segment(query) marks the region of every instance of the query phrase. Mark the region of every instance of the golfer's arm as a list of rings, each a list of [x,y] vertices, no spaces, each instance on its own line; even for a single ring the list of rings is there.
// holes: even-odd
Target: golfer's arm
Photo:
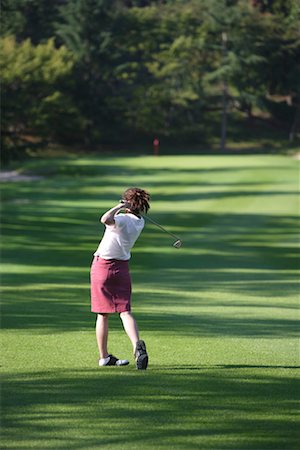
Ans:
[[[113,225],[115,222],[114,218],[117,213],[122,209],[124,208],[124,204],[118,204],[118,205],[112,208],[102,215],[102,217],[100,217],[100,222],[106,225]]]

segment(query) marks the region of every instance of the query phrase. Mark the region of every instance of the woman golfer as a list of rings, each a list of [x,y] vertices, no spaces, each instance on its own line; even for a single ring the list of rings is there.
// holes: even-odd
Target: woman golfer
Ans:
[[[137,369],[146,369],[148,364],[148,357],[145,342],[139,338],[138,328],[135,320],[131,313],[131,280],[129,270],[129,260],[131,256],[130,252],[141,232],[145,223],[141,213],[146,213],[149,209],[150,195],[144,190],[137,188],[130,188],[125,191],[119,204],[107,211],[100,219],[106,228],[102,239],[95,253],[91,268],[91,311],[97,314],[96,327],[96,335],[99,352],[99,366],[121,366],[129,364],[129,360],[122,360],[110,354],[107,347],[108,335],[108,325],[109,315],[113,313],[119,313],[125,330],[133,346]]]

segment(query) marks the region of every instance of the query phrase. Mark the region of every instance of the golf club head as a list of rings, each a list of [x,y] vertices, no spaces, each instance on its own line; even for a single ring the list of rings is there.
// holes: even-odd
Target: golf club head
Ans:
[[[173,245],[175,248],[180,248],[182,245],[182,241],[180,240],[178,240],[174,242]]]

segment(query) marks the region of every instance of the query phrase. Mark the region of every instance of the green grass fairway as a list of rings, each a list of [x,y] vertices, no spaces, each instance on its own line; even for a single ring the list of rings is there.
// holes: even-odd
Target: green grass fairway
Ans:
[[[299,450],[298,390],[297,385],[299,365],[298,312],[299,301],[298,286],[298,161],[288,156],[186,156],[75,157],[31,160],[22,168],[42,178],[30,180],[7,181],[3,183],[2,252],[2,380],[2,449],[26,450],[153,449]],[[136,371],[130,343],[123,330],[118,315],[110,318],[110,351],[120,357],[130,359],[128,367],[98,368],[93,316],[90,312],[89,271],[91,259],[104,230],[97,218],[118,200],[123,190],[130,186],[141,186],[152,193],[151,216],[184,241],[181,249],[172,248],[173,239],[149,223],[133,251],[131,263],[133,283],[133,310],[150,355],[148,371]]]

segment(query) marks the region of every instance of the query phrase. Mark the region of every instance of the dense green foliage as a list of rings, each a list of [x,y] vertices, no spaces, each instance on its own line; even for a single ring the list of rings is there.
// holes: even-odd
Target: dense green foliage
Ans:
[[[6,37],[1,40],[1,62],[2,84],[5,101],[5,112],[2,123],[4,130],[6,141],[11,141],[17,149],[21,137],[27,134],[29,139],[36,135],[51,138],[62,139],[69,129],[70,135],[76,136],[80,122],[80,117],[72,99],[62,89],[67,77],[70,73],[74,63],[72,54],[63,45],[59,49],[55,49],[53,38],[34,47],[28,38],[20,44],[12,37]],[[72,124],[72,131],[68,128],[70,119]]]
[[[299,219],[296,214],[298,198],[298,160],[281,156],[216,156],[122,157],[89,157],[83,154],[81,158],[34,159],[24,163],[18,180],[3,182],[2,233],[2,406],[2,450],[130,450],[134,449],[185,450],[299,450],[299,421],[297,397],[299,366],[299,325],[296,312],[299,305],[298,263],[299,249],[298,241]],[[103,231],[98,217],[116,202],[130,180],[131,184],[145,187],[152,195],[151,216],[184,241],[180,249],[172,248],[172,239],[148,222],[132,253],[133,310],[149,350],[150,362],[148,370],[142,373],[135,369],[130,341],[125,334],[118,316],[110,317],[109,351],[131,361],[128,367],[97,368],[97,349],[94,331],[94,317],[90,314],[89,265]],[[27,172],[40,178],[26,178]]]
[[[209,142],[216,131],[211,125],[219,121],[225,100],[229,113],[252,119],[253,115],[267,116],[276,127],[281,127],[292,141],[299,131],[300,27],[300,7],[298,1],[202,0],[129,1],[123,0],[2,0],[2,47],[7,47],[7,42],[14,42],[12,62],[7,58],[1,63],[9,67],[3,81],[4,139],[6,146],[13,143],[29,134],[68,143],[76,142],[90,145],[108,142],[127,142],[156,135],[169,139]],[[37,82],[35,72],[37,58],[49,59],[44,70],[51,70],[45,94],[45,82]],[[61,49],[73,63],[63,70],[59,77],[51,75],[55,57],[59,58]],[[29,88],[23,80],[19,65],[26,59],[26,77],[33,79]],[[38,109],[33,106],[41,99],[48,98],[46,108],[44,99]],[[24,103],[31,110],[27,116],[24,110]],[[31,58],[27,55],[31,39]],[[53,56],[49,55],[50,46]]]

